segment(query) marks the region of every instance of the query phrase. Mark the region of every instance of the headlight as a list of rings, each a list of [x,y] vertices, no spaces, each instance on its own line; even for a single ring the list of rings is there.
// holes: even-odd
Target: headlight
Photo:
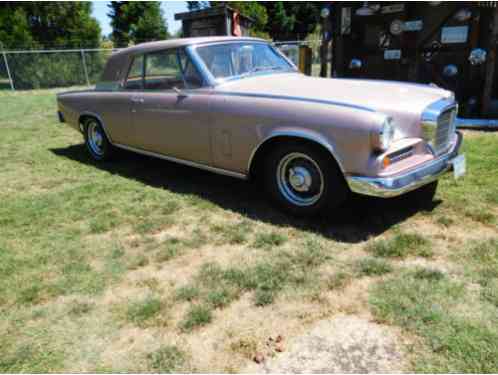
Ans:
[[[380,131],[378,135],[378,147],[382,150],[387,150],[390,146],[393,140],[395,131],[392,119],[391,117],[386,117],[382,123]]]

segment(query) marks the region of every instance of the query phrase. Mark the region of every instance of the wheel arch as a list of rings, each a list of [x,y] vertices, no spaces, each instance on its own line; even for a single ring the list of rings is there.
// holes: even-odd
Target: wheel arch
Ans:
[[[87,111],[83,111],[85,112],[81,112],[78,118],[79,127],[81,132],[84,133],[83,124],[84,126],[84,121],[87,119],[92,118],[98,121],[104,131],[105,134],[110,143],[113,144],[112,139],[109,134],[107,130],[104,122],[101,117],[97,114],[93,112]]]
[[[289,142],[298,140],[305,142],[321,149],[327,153],[337,165],[342,174],[345,176],[345,172],[333,146],[319,135],[309,134],[305,132],[291,131],[282,131],[273,133],[261,141],[257,146],[252,153],[248,163],[248,174],[251,179],[255,178],[258,170],[267,153],[276,145],[283,142]]]

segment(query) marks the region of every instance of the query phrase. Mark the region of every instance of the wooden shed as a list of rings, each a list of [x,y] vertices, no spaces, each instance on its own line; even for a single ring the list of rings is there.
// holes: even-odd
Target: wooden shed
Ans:
[[[184,37],[213,36],[245,36],[249,35],[249,30],[254,22],[252,18],[246,16],[241,14],[236,10],[228,6],[221,6],[217,7],[211,7],[194,11],[175,14],[175,20],[182,20],[182,29]]]
[[[341,77],[354,77],[408,81],[434,84],[455,91],[460,104],[460,116],[474,117],[482,115],[486,116],[498,114],[498,92],[496,58],[496,47],[498,31],[498,17],[497,2],[434,2],[334,2],[331,8],[333,43],[333,75]]]

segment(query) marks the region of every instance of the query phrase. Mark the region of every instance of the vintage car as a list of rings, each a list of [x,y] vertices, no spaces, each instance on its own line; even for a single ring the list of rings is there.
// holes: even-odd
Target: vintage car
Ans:
[[[82,132],[90,155],[98,161],[111,159],[116,147],[243,179],[257,178],[274,201],[289,212],[298,215],[311,215],[331,210],[343,202],[350,192],[382,197],[392,197],[417,189],[421,196],[431,200],[435,193],[438,177],[452,169],[456,177],[465,173],[465,158],[458,154],[463,136],[454,128],[457,104],[452,93],[433,86],[375,80],[333,79],[308,77],[300,73],[288,59],[268,42],[255,38],[209,37],[180,39],[147,43],[127,48],[113,54],[108,61],[101,82],[92,90],[62,93],[57,95],[59,120]]]

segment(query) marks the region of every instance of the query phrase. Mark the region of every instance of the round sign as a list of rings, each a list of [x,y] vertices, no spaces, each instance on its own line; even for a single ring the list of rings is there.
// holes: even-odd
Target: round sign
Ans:
[[[390,30],[391,34],[396,35],[400,35],[403,31],[403,22],[400,20],[393,20],[390,26]]]

